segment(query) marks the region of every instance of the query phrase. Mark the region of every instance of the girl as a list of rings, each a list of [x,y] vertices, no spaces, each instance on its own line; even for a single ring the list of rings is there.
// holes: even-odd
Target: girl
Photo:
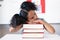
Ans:
[[[55,31],[53,27],[45,21],[38,18],[35,12],[36,9],[37,11],[36,5],[34,3],[25,1],[26,2],[23,2],[21,6],[21,10],[19,14],[16,14],[12,17],[11,22],[11,26],[9,30],[11,31],[9,32],[15,32],[22,28],[23,26],[23,24],[43,24],[45,29],[49,32],[51,33],[55,33]]]

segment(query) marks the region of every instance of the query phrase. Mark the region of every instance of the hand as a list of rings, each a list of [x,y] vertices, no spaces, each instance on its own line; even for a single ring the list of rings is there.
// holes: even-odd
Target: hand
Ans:
[[[16,32],[16,29],[12,27],[10,27],[9,31],[12,32]]]
[[[39,24],[43,24],[45,22],[42,20],[36,20],[32,22]]]

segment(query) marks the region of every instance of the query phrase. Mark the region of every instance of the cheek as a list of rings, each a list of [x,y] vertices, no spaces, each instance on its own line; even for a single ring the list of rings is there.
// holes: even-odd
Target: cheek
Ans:
[[[33,19],[28,19],[28,21],[33,21]]]
[[[28,21],[32,20],[28,18]]]
[[[33,19],[28,19],[28,21],[31,21]]]
[[[34,20],[38,19],[37,18],[37,16],[34,16]]]

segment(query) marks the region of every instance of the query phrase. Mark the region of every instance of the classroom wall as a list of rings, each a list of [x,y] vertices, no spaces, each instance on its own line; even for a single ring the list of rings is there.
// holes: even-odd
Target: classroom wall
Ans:
[[[2,2],[0,2],[2,5],[2,7],[0,7],[0,11],[1,9],[0,14],[0,24],[9,24],[10,22],[11,17],[16,13],[19,13],[20,9],[20,4],[24,1],[26,0],[5,0]],[[39,18],[43,18],[45,20],[49,23],[60,23],[60,7],[59,3],[60,5],[60,0],[47,0],[45,1],[46,5],[45,3],[46,8],[45,6],[46,11],[45,9],[46,12],[44,13],[40,13],[38,12],[37,14]]]
[[[2,20],[2,10],[1,5],[2,7],[2,2],[0,2],[0,24]]]

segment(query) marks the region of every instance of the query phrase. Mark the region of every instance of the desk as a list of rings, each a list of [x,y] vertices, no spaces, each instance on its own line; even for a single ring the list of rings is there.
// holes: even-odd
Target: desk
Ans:
[[[0,39],[1,40],[23,40],[22,37],[22,35],[20,34],[6,34],[5,36]],[[55,34],[50,34],[48,35],[49,34],[45,35],[44,39],[42,40],[60,40],[60,36]],[[30,38],[30,40],[31,40],[31,39]],[[34,38],[34,40],[35,40],[35,39]],[[36,38],[36,40],[37,40],[37,39]],[[39,38],[39,40],[40,40],[40,39]]]

